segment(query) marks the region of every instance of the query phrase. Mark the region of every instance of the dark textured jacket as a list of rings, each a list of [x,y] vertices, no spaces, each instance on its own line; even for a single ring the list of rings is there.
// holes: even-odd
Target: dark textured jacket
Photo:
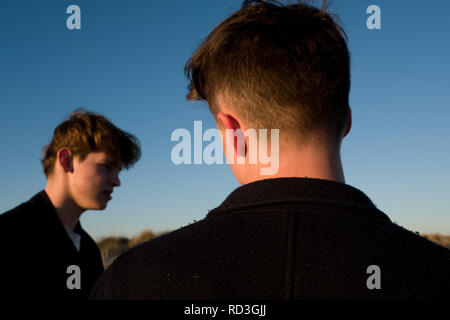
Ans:
[[[211,211],[205,219],[131,249],[119,257],[98,281],[91,295],[92,299],[359,299],[450,298],[450,251],[394,224],[360,191],[345,184],[317,179],[297,178],[281,178],[255,182],[238,188],[217,208]],[[381,289],[370,289],[367,283],[374,284],[375,273],[369,266],[379,266],[378,278]]]
[[[99,250],[95,242],[81,227],[79,222],[75,228],[75,232],[81,235],[80,253],[77,251],[57,215],[56,211],[46,193],[43,191],[35,195],[32,199],[5,213],[0,216],[0,292],[2,297],[13,298],[51,299],[56,298],[87,298],[93,285],[103,271],[103,266]],[[74,275],[73,271],[67,274],[67,268],[71,265],[79,266],[81,273],[81,289],[68,290],[67,281],[70,276]]]

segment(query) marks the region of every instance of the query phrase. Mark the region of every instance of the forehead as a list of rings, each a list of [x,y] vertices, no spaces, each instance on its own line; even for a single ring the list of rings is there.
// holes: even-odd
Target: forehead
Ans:
[[[106,162],[112,165],[118,166],[122,166],[122,164],[118,156],[114,156],[112,153],[105,150],[101,150],[97,151],[94,151],[88,154],[86,158],[87,159],[89,158],[90,160],[95,161],[99,161]]]

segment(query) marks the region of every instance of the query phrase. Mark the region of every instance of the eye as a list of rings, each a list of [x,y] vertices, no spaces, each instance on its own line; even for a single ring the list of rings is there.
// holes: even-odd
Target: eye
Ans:
[[[101,163],[100,165],[104,167],[108,170],[112,170],[112,166],[106,163]]]

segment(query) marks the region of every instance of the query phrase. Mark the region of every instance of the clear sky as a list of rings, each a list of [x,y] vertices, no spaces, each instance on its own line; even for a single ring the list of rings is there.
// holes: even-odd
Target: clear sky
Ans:
[[[40,162],[42,147],[49,142],[54,128],[79,106],[105,115],[118,126],[138,136],[142,144],[143,156],[134,168],[121,174],[122,186],[116,190],[106,210],[85,212],[81,219],[83,227],[96,239],[111,234],[134,235],[147,228],[158,230],[178,228],[205,217],[208,211],[219,205],[238,185],[228,165],[174,165],[171,160],[171,151],[176,143],[171,141],[171,132],[180,127],[193,132],[194,120],[203,120],[203,129],[214,128],[214,122],[205,103],[190,103],[185,100],[187,83],[183,71],[185,63],[203,38],[220,22],[240,7],[241,0],[175,0],[171,1],[137,0],[39,0],[1,0],[0,5],[0,153],[0,213],[25,201],[44,188],[46,181]],[[339,16],[348,36],[352,60],[352,85],[350,101],[353,112],[353,127],[342,146],[343,165],[347,183],[365,192],[379,208],[398,224],[410,230],[422,233],[450,233],[450,61],[450,2],[446,0],[419,1],[397,0],[336,0],[330,9]],[[74,4],[81,8],[81,30],[70,30],[66,27],[67,7]],[[368,30],[366,8],[373,4],[381,7],[381,30]]]

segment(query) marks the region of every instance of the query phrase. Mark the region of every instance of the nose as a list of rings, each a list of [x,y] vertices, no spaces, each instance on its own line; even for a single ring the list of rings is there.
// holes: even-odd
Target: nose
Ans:
[[[114,187],[119,187],[121,184],[118,174],[115,174],[112,179],[111,182],[112,183]]]

